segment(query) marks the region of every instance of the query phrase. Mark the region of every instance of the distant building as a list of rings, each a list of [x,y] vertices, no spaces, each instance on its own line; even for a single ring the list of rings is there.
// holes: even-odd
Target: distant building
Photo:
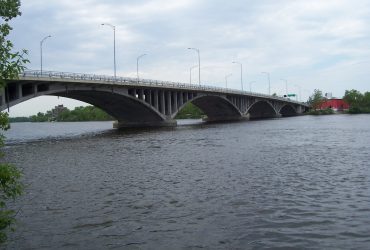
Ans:
[[[348,110],[349,108],[349,104],[344,101],[343,99],[333,98],[332,99],[328,99],[324,100],[320,107],[321,110],[328,109],[328,108],[333,110],[337,112],[342,112],[340,111]]]
[[[55,120],[59,115],[60,114],[64,111],[68,110],[67,108],[62,105],[57,105],[59,106],[55,106],[54,109],[51,110],[51,120]]]

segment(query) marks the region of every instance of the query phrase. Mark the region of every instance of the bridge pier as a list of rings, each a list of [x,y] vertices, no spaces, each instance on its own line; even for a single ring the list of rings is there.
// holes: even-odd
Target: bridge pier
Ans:
[[[170,120],[161,121],[143,122],[134,122],[118,121],[114,121],[113,126],[113,128],[119,129],[126,128],[144,128],[163,127],[173,127],[177,126],[177,121],[172,119]]]
[[[224,116],[208,118],[202,119],[206,122],[215,123],[220,122],[237,121],[248,121],[250,119],[249,114],[248,114],[241,116],[237,117],[233,116]]]

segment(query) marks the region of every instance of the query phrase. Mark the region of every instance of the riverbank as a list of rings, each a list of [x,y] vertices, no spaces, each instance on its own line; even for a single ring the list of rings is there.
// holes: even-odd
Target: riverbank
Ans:
[[[323,110],[311,110],[304,114],[309,115],[331,115],[336,113],[331,109],[325,109]]]

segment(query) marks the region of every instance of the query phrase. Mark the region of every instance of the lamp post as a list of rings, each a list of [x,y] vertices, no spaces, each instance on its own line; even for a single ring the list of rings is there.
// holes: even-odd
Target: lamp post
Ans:
[[[143,54],[137,57],[137,81],[139,84],[139,62],[140,58],[141,58],[147,55],[148,54]]]
[[[190,75],[190,79],[189,83],[192,84],[192,70],[198,67],[198,65],[193,65],[195,66],[190,67],[190,73],[189,71]]]
[[[262,74],[266,74],[268,79],[269,88],[268,89],[268,94],[270,95],[271,86],[270,79],[270,73],[268,72],[262,72]]]
[[[256,82],[257,81],[251,81],[250,83],[249,81],[250,92],[252,92],[252,84]]]
[[[105,26],[103,25],[111,27],[113,30],[113,45],[115,46],[113,46],[114,66],[114,77],[116,80],[116,48],[115,43],[116,45],[115,39],[116,41],[115,37],[115,33],[116,27],[114,25],[107,23],[103,23],[100,25]]]
[[[281,79],[281,81],[285,81],[286,93],[287,98],[288,96],[288,81],[285,79]]]
[[[51,37],[51,35],[49,35],[45,37],[40,41],[40,68],[41,74],[42,76],[43,66],[43,47],[42,47],[44,42],[46,39]]]
[[[302,102],[301,93],[301,86],[299,85],[294,85],[298,88],[299,92],[299,98],[300,102]],[[297,99],[298,101],[298,98]]]
[[[228,78],[232,76],[232,74],[229,74],[225,76],[226,90],[228,87]]]
[[[235,64],[239,64],[240,66],[240,73],[241,87],[242,92],[243,90],[243,67],[242,63],[234,61],[231,63]]]
[[[189,48],[187,49],[194,50],[198,53],[198,60],[199,74],[199,85],[201,85],[201,81],[200,66],[201,68],[200,59],[200,53],[199,49],[195,48]]]

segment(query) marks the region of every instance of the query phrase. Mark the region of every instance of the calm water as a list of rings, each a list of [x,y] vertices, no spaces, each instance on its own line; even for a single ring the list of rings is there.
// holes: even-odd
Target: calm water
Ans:
[[[82,123],[14,124],[8,135],[10,140],[6,150],[7,158],[23,170],[27,193],[13,205],[19,212],[16,232],[12,234],[6,249],[245,249],[279,248],[284,249],[370,249],[370,115],[353,116],[337,115],[319,117],[308,116],[237,123],[204,125],[200,124],[179,126],[173,129],[117,131],[111,129],[111,123]]]

